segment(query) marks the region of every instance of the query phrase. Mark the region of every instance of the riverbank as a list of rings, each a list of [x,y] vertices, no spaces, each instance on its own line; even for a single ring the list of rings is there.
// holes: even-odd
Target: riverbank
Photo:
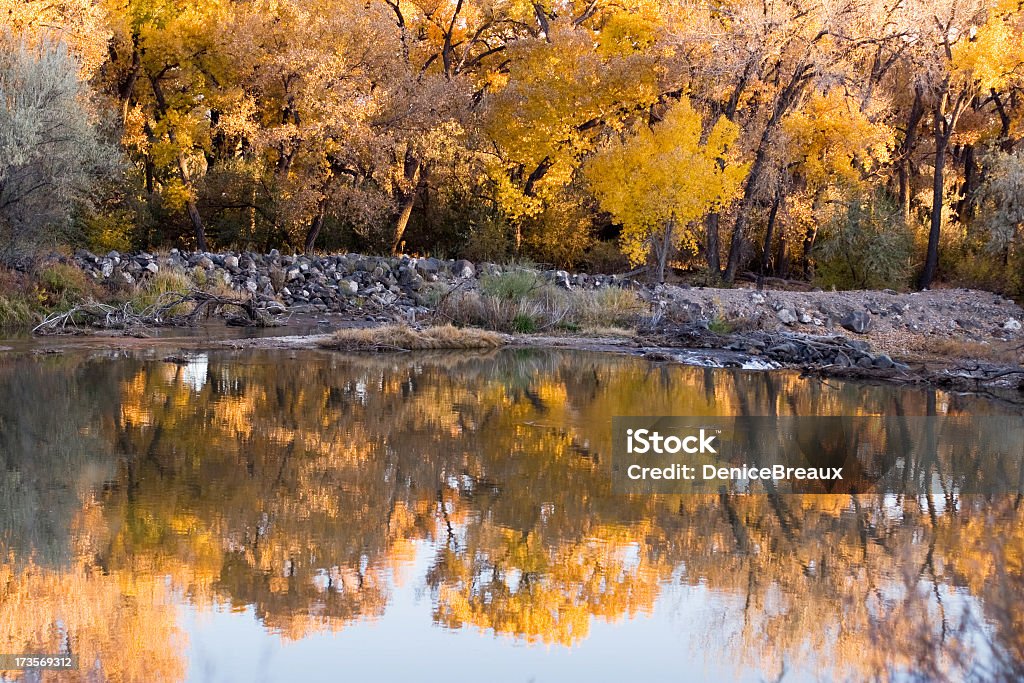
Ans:
[[[206,345],[246,347],[307,348],[316,346],[329,330],[348,327],[371,328],[397,323],[418,327],[451,323],[501,332],[506,345],[564,347],[622,352],[646,356],[653,361],[755,368],[792,368],[814,375],[893,382],[934,384],[960,390],[1017,391],[1021,388],[1024,310],[1012,301],[988,292],[960,289],[905,293],[891,291],[795,291],[756,288],[753,284],[727,289],[673,285],[648,286],[636,279],[619,275],[594,275],[531,267],[428,258],[386,258],[351,254],[314,257],[243,253],[187,253],[172,251],[165,254],[96,255],[81,251],[62,265],[78,269],[92,284],[91,290],[127,300],[171,282],[180,294],[202,290],[247,302],[261,321],[284,326],[255,339],[151,340],[151,328],[121,324],[122,330],[102,330],[73,324],[63,329],[95,336],[89,344],[180,346],[182,350]]]

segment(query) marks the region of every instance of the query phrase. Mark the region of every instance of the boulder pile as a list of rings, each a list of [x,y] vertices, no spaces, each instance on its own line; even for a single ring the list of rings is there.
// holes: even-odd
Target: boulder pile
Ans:
[[[132,285],[165,270],[185,271],[198,281],[220,283],[236,291],[253,293],[259,307],[278,313],[286,311],[297,313],[349,312],[366,309],[399,312],[427,312],[429,303],[426,291],[431,283],[453,286],[459,282],[502,273],[503,267],[491,263],[475,264],[469,261],[404,256],[395,258],[348,254],[321,256],[283,255],[275,249],[268,254],[249,252],[183,252],[173,248],[168,254],[156,255],[144,252],[123,254],[113,251],[102,257],[82,249],[74,255],[77,265],[97,280]],[[583,288],[590,289],[622,285],[627,281],[619,276],[573,274],[560,270],[535,270],[544,280],[566,289]]]

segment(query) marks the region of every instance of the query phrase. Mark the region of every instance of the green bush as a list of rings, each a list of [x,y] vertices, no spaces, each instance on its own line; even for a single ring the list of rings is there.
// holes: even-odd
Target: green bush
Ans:
[[[37,274],[37,285],[39,304],[44,310],[63,310],[98,296],[99,288],[83,271],[74,265],[58,263],[52,263],[44,266]]]
[[[876,196],[866,199],[855,199],[822,228],[815,250],[816,260],[815,279],[819,286],[840,289],[860,289],[905,288],[916,269],[914,265],[914,242],[912,233],[904,223],[897,206],[887,198]]]
[[[528,297],[535,294],[543,288],[545,284],[541,276],[538,272],[525,269],[512,269],[497,275],[485,275],[481,277],[479,282],[480,292],[504,301],[512,301]]]

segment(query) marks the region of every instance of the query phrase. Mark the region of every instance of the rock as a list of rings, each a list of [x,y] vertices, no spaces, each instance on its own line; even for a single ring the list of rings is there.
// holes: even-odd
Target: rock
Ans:
[[[755,305],[763,304],[765,302],[765,298],[763,294],[755,292],[751,296],[751,302]]]
[[[286,271],[286,276],[285,278],[287,282],[295,281],[301,279],[302,275],[302,271],[297,268],[291,268]]]
[[[338,287],[339,293],[349,296],[357,294],[359,290],[359,286],[358,283],[352,280],[342,280],[338,282]]]
[[[436,275],[440,270],[441,265],[437,258],[429,257],[430,258],[420,259],[416,262],[416,270],[422,275]]]
[[[862,310],[852,311],[839,320],[839,324],[845,329],[858,334],[865,334],[871,329],[871,319],[870,314]]]
[[[155,274],[159,272],[159,267],[157,263],[151,261],[144,266],[144,270],[152,274]]]
[[[794,325],[798,320],[797,316],[788,308],[782,308],[775,314],[781,322],[787,325]]]
[[[1003,324],[1002,329],[1006,331],[1012,331],[1010,332],[1020,331],[1022,328],[1022,323],[1014,318],[1010,318]]]
[[[452,266],[452,275],[457,278],[469,278],[474,277],[476,270],[474,264],[467,260],[461,259],[454,262]]]
[[[883,369],[888,369],[893,368],[895,364],[889,356],[885,354],[880,354],[874,358],[872,365],[876,368]]]
[[[798,319],[801,324],[811,324],[814,319],[807,312],[803,311],[798,311]]]
[[[112,260],[104,258],[101,263],[101,274],[104,279],[109,278],[112,276],[114,269],[114,264]]]

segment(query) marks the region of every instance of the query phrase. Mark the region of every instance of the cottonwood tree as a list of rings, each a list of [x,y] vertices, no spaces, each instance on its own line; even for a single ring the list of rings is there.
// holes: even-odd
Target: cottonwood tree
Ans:
[[[87,92],[79,78],[80,65],[64,44],[45,37],[31,45],[23,38],[0,32],[0,262],[26,255],[46,241],[55,241],[68,228],[75,204],[88,201],[89,189],[98,178],[114,171],[117,154],[103,139],[87,107]]]
[[[937,273],[939,244],[943,223],[943,210],[946,203],[946,161],[951,142],[965,113],[981,96],[1008,88],[1024,78],[1024,54],[1021,37],[1021,25],[1024,20],[1024,8],[1018,0],[1000,0],[996,2],[948,0],[938,6],[928,3],[917,8],[922,20],[920,69],[929,100],[934,148],[934,166],[928,243],[925,263],[917,284],[921,289],[930,287]]]
[[[652,252],[657,263],[659,281],[664,282],[666,264],[671,250],[684,242],[696,250],[697,242],[692,233],[684,232],[690,224],[701,219],[711,210],[735,196],[748,170],[748,165],[722,162],[738,135],[737,126],[721,118],[703,141],[701,117],[685,99],[668,110],[663,120],[652,127],[644,125],[626,139],[614,141],[595,155],[586,168],[587,177],[603,208],[623,224],[622,249],[634,264],[643,263]]]

